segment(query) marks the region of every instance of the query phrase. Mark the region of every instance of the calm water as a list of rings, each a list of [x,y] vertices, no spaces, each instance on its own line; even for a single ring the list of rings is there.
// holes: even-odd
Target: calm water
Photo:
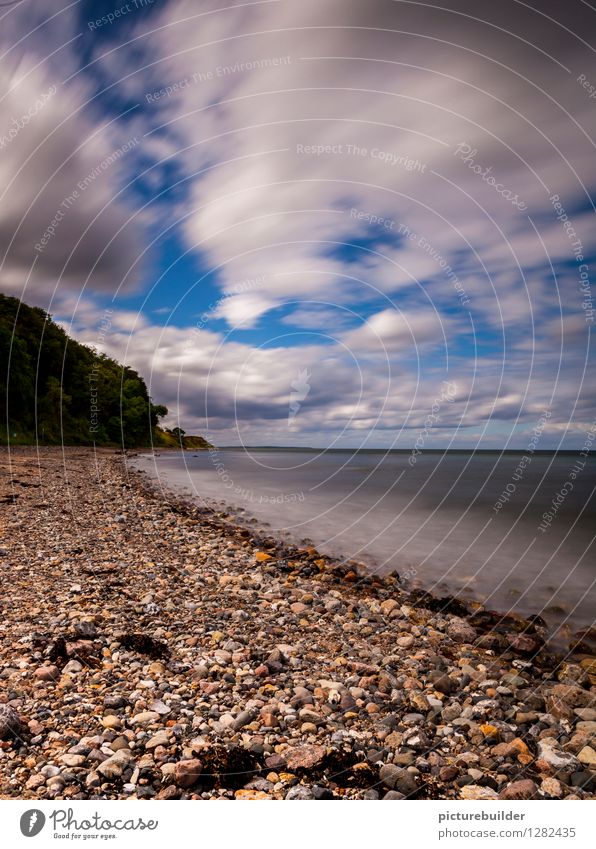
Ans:
[[[542,614],[549,621],[556,637],[564,637],[569,631],[595,623],[596,535],[595,509],[596,457],[582,458],[576,455],[534,455],[529,466],[519,471],[520,454],[424,453],[411,466],[408,453],[357,452],[275,449],[226,450],[136,457],[135,466],[157,477],[167,487],[193,495],[200,503],[223,503],[294,541],[311,540],[323,551],[338,557],[358,559],[381,573],[396,570],[412,584],[441,593],[452,593],[480,600],[497,609]],[[565,483],[571,479],[574,487],[565,493]]]

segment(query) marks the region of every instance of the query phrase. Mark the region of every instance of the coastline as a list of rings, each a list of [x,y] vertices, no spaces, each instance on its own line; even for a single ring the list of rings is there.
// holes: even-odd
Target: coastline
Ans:
[[[542,622],[470,609],[457,600],[404,590],[397,578],[368,575],[355,564],[340,564],[311,548],[301,549],[225,519],[213,511],[161,490],[112,451],[77,448],[0,450],[2,473],[2,533],[0,548],[4,582],[0,679],[0,798],[75,799],[121,798],[462,799],[593,798],[596,794],[596,660],[587,656],[564,659],[545,649]]]

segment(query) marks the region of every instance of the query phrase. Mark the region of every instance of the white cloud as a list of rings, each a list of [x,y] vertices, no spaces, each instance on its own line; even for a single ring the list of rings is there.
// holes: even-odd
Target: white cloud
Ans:
[[[271,337],[299,322],[338,341],[291,346],[269,339],[261,348],[203,329],[158,326],[130,311],[116,313],[106,346],[150,378],[152,392],[200,429],[206,422],[231,440],[237,430],[257,441],[287,439],[287,408],[291,382],[301,368],[313,371],[312,389],[301,408],[291,439],[331,438],[344,426],[357,437],[419,426],[445,378],[458,382],[458,399],[445,410],[442,425],[477,433],[486,422],[529,422],[547,404],[553,408],[553,426],[575,418],[587,421],[594,402],[581,384],[587,332],[570,238],[556,218],[549,194],[558,193],[587,252],[593,244],[593,214],[585,211],[593,161],[593,143],[582,129],[590,127],[594,106],[574,77],[589,57],[577,40],[524,5],[514,4],[514,17],[497,4],[457,2],[445,10],[404,3],[291,0],[220,8],[215,1],[174,0],[126,22],[126,39],[114,29],[114,42],[98,41],[88,70],[73,77],[2,153],[0,174],[7,189],[0,213],[0,232],[10,247],[0,271],[4,288],[19,292],[36,258],[28,291],[37,302],[57,289],[60,308],[76,310],[64,288],[107,292],[142,279],[142,224],[177,232],[226,294],[210,310],[210,318],[263,333],[279,306]],[[6,90],[4,115],[15,116],[44,89],[77,71],[76,45],[33,68],[55,45],[76,35],[75,18],[63,14],[48,28],[46,42],[32,34],[20,64],[0,63]],[[133,134],[143,141],[99,177],[62,219],[44,251],[34,258],[34,246],[73,187]],[[149,164],[155,167],[143,181],[147,193],[184,181],[155,206],[140,213],[132,192],[118,190]],[[98,81],[110,86],[110,109],[140,104],[125,120],[106,121],[101,98],[85,106]],[[85,296],[75,315],[76,333],[94,343],[93,312]],[[500,191],[455,154],[459,142],[468,144],[477,168],[490,169]],[[566,10],[565,24],[581,32],[584,10]],[[28,27],[24,14],[11,17],[8,40]],[[516,193],[528,210],[520,210],[503,194]],[[556,17],[558,6],[548,0],[540,7]],[[333,317],[349,313],[349,324]],[[555,265],[558,289],[549,272]]]

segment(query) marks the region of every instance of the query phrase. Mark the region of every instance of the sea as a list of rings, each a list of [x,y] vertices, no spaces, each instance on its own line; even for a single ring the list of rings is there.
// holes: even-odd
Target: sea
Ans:
[[[576,453],[463,451],[396,451],[245,447],[196,452],[158,452],[135,456],[133,465],[156,479],[162,487],[193,499],[197,504],[227,511],[232,520],[252,525],[296,544],[310,543],[338,560],[355,560],[381,575],[396,571],[407,586],[478,602],[496,611],[540,615],[547,621],[553,641],[564,643],[574,632],[593,626],[596,619],[596,456]]]

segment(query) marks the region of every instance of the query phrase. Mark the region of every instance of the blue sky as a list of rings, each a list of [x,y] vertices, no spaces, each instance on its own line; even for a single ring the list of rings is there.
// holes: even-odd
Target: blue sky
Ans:
[[[169,424],[208,434],[218,443],[410,447],[438,403],[428,447],[525,448],[545,409],[550,414],[539,447],[582,447],[596,420],[593,385],[594,159],[595,102],[584,82],[596,79],[594,15],[580,0],[566,4],[564,19],[556,2],[451,2],[432,14],[419,2],[281,0],[231,4],[182,0],[127,3],[52,1],[39,6],[24,0],[0,14],[4,194],[0,222],[6,250],[0,269],[2,290],[47,307],[76,336],[139,369],[156,400],[170,407]],[[111,309],[111,329],[104,337],[98,330],[104,310]]]

